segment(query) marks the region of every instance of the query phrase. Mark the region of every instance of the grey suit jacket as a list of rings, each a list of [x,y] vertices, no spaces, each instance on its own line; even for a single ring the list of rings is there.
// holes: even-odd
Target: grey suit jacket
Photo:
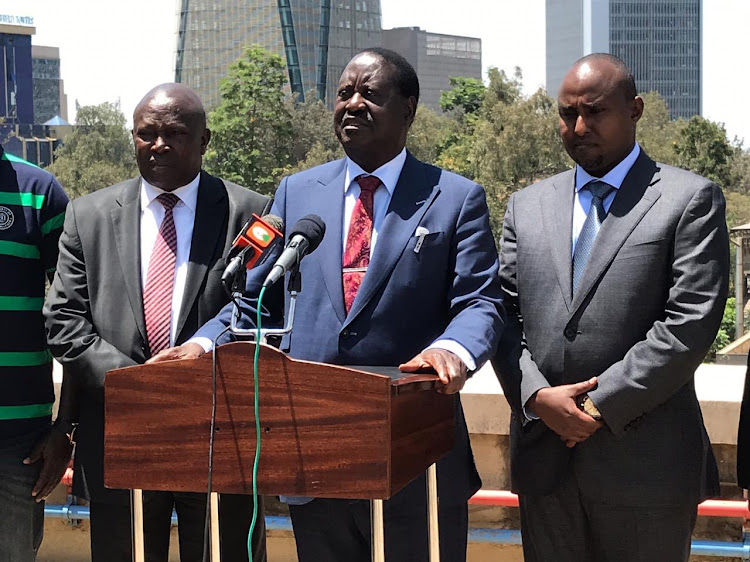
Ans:
[[[509,323],[493,363],[511,406],[511,474],[514,490],[528,495],[552,492],[573,463],[583,493],[625,505],[694,503],[718,491],[717,473],[694,388],[694,372],[712,343],[721,320],[728,287],[728,237],[725,220],[725,204],[720,188],[703,177],[653,161],[642,151],[618,192],[603,223],[576,294],[572,294],[572,216],[574,200],[574,173],[573,169],[523,189],[510,198],[504,224],[500,271]],[[528,421],[521,408],[542,387],[581,382],[593,376],[599,377],[598,387],[589,394],[607,424],[586,441],[569,450],[541,420]]]
[[[104,489],[102,469],[103,449],[103,391],[106,371],[143,362],[149,357],[142,299],[140,247],[140,178],[134,178],[72,201],[67,208],[57,271],[44,307],[49,346],[54,356],[69,372],[80,398],[80,425],[77,436],[74,494],[100,501],[127,502],[126,494]],[[192,243],[184,296],[177,333],[176,344],[183,343],[204,323],[215,315],[229,300],[219,281],[226,264],[222,256],[226,255],[236,234],[252,213],[262,214],[271,206],[269,198],[201,171]]]

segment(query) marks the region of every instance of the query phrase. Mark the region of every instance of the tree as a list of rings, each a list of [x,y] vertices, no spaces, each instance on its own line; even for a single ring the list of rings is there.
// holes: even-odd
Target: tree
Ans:
[[[665,100],[658,92],[652,91],[641,95],[644,101],[644,112],[637,126],[637,141],[647,154],[656,161],[672,165],[678,165],[678,156],[675,150],[681,131],[686,123],[683,119],[672,120]]]
[[[289,165],[283,170],[283,176],[303,170],[343,157],[344,153],[334,133],[333,126],[333,114],[322,101],[317,99],[315,90],[307,94],[304,102],[299,103],[296,96],[288,97],[286,101],[287,110],[291,116],[292,139]]]
[[[443,115],[439,115],[426,106],[419,106],[413,123],[409,132],[406,145],[416,158],[432,164],[436,162],[445,148],[449,145],[459,130],[459,125],[454,118]]]
[[[98,105],[77,107],[76,126],[71,134],[65,137],[63,144],[56,149],[54,162],[48,167],[48,171],[55,175],[64,187],[71,198],[86,194],[137,175],[131,136],[125,126],[125,118],[120,109],[119,104],[106,102]]]
[[[285,68],[282,58],[258,46],[245,48],[243,55],[229,67],[228,74],[220,83],[221,101],[209,117],[209,125],[212,131],[212,138],[205,160],[206,168],[212,173],[265,194],[273,193],[279,178],[289,163],[292,147],[293,134],[292,117],[284,100],[283,87],[286,81]]]
[[[693,116],[680,132],[677,142],[674,148],[677,155],[677,165],[694,172],[715,182],[723,188],[728,189],[732,186],[732,161],[735,155],[735,148],[730,145],[723,125],[717,124],[699,116]]]
[[[449,77],[451,89],[441,93],[440,102],[441,109],[445,112],[457,111],[460,116],[473,115],[477,113],[481,107],[484,100],[486,89],[482,80],[474,78],[460,77]]]

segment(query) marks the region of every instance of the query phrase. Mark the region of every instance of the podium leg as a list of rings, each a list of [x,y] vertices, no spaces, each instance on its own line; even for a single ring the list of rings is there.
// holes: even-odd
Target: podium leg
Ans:
[[[139,489],[131,490],[131,514],[132,536],[132,558],[133,562],[145,562],[144,520],[143,511],[143,490]]]
[[[220,553],[219,511],[219,497],[217,492],[211,492],[210,497],[210,531],[211,562],[220,562],[221,558]]]
[[[439,562],[440,558],[439,539],[438,504],[436,464],[431,464],[427,470],[427,494],[428,516],[429,557],[429,562]]]
[[[371,500],[371,528],[372,562],[385,562],[384,529],[384,519],[383,500]]]

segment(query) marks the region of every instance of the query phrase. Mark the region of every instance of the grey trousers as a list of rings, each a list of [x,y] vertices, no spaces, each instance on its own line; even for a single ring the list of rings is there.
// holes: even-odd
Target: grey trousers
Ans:
[[[697,504],[661,506],[623,506],[610,503],[609,498],[588,497],[581,491],[572,468],[562,484],[553,494],[536,496],[520,495],[520,506],[524,558],[525,562],[684,562],[689,559],[691,537],[697,514]]]

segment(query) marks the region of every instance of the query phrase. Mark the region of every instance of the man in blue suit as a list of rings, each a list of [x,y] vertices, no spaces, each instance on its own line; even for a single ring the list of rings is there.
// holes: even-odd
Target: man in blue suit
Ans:
[[[441,553],[443,561],[465,561],[468,520],[467,501],[481,486],[474,462],[458,393],[468,374],[483,364],[495,348],[503,324],[496,252],[483,188],[466,179],[416,160],[405,148],[407,134],[415,115],[420,88],[413,68],[400,55],[378,47],[358,54],[343,71],[334,110],[335,131],[348,157],[285,178],[280,185],[271,211],[291,226],[308,213],[319,214],[328,227],[320,247],[302,262],[303,290],[298,300],[294,332],[281,343],[293,357],[335,364],[400,365],[403,371],[434,369],[444,383],[443,392],[456,395],[455,448],[438,463]],[[368,502],[331,499],[316,499],[290,508],[300,561],[361,561],[370,560],[370,524]],[[386,556],[391,562],[428,560],[425,485],[424,477],[411,483],[386,503]],[[228,325],[231,306],[204,326],[188,344],[164,352],[153,360],[195,357],[208,350],[206,343]],[[250,272],[247,293],[255,296],[273,260]]]

